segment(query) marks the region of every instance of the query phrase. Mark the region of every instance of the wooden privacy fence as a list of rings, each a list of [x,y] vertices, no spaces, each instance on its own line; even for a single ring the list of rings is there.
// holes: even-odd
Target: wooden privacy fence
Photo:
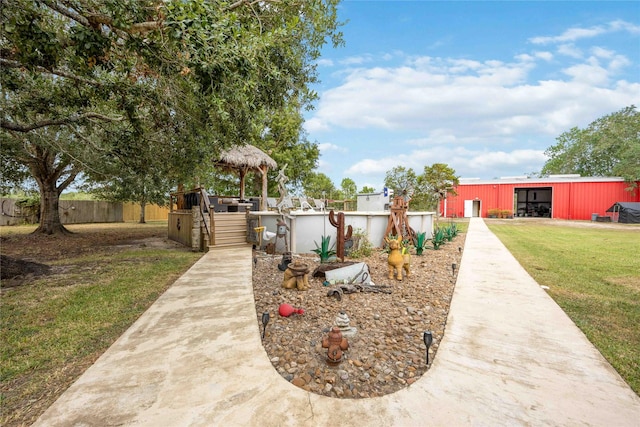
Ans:
[[[59,203],[59,209],[60,219],[62,224],[104,223],[123,222],[123,208],[122,203],[118,203],[102,201],[72,200],[61,200]],[[28,210],[20,207],[17,203],[18,199],[2,198],[1,225],[38,224],[39,220],[39,208],[31,209]]]
[[[155,205],[151,205],[147,204],[145,207],[145,221],[159,221],[168,220],[169,208],[167,207],[162,207]],[[139,204],[128,202],[123,204],[123,221],[139,221],[141,208]]]
[[[135,203],[127,202],[128,203],[87,200],[60,200],[59,205],[60,217],[62,224],[107,223],[129,221],[140,221],[140,205]],[[0,225],[38,224],[39,220],[38,208],[23,208],[18,205],[18,199],[12,198],[1,198]],[[155,205],[145,205],[145,221],[164,221],[168,219],[169,208]]]

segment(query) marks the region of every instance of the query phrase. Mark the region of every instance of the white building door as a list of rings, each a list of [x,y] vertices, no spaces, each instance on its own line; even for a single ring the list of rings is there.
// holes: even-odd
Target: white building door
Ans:
[[[467,218],[476,217],[480,217],[480,200],[464,200],[464,217]]]
[[[473,200],[464,200],[464,216],[465,218],[469,218],[473,217]]]

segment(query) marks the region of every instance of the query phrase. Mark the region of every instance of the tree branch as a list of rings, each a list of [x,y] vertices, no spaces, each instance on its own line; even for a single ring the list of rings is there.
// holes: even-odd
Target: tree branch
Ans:
[[[65,180],[61,183],[56,188],[59,193],[59,194],[67,188],[74,181],[77,176],[79,172],[77,168],[76,167],[72,167],[71,171],[68,171],[69,174]]]
[[[161,25],[161,23],[156,21],[145,22],[133,24],[128,28],[116,28],[114,25],[113,18],[105,14],[95,13],[87,13],[86,16],[81,14],[69,7],[66,7],[60,4],[56,1],[48,0],[42,0],[46,5],[53,10],[75,21],[84,26],[92,28],[98,28],[102,25],[106,25],[114,30],[122,31],[129,34],[139,34],[144,33],[158,29]]]
[[[51,9],[73,20],[86,27],[91,27],[90,22],[87,18],[73,10],[65,7],[61,5],[56,1],[47,0],[43,0],[43,3],[47,5]]]
[[[245,3],[248,3],[248,0],[239,0],[235,2],[228,6],[226,10],[229,11],[235,9]]]
[[[114,27],[113,18],[107,15],[101,14],[91,14],[88,18],[89,23],[94,26],[105,25],[113,29],[126,33],[130,35],[135,34],[143,34],[160,28],[162,25],[162,21],[149,21],[131,24],[129,27]]]
[[[93,149],[100,152],[108,152],[105,149],[100,147],[88,138],[84,136],[80,130],[75,128],[75,127],[68,124],[67,127],[74,135],[83,141]]]
[[[70,116],[66,118],[45,120],[27,125],[21,125],[4,120],[0,121],[0,127],[7,130],[21,132],[25,133],[34,130],[50,126],[55,126],[66,125],[84,120],[93,118],[105,121],[122,121],[124,117],[111,117],[92,112]]]
[[[157,29],[161,27],[162,23],[158,21],[151,21],[147,22],[132,24],[127,32],[131,34],[141,34],[149,32]]]
[[[45,73],[67,78],[96,87],[100,87],[103,85],[96,81],[84,78],[58,69],[54,69],[50,70],[40,66],[39,66],[34,68],[35,70],[42,73]],[[14,68],[26,69],[27,67],[19,62],[14,60],[4,59],[6,58],[0,58],[0,65],[3,66]]]

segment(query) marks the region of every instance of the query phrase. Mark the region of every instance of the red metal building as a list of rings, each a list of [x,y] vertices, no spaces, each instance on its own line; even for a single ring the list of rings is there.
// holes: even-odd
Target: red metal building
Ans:
[[[621,178],[583,177],[576,175],[552,175],[547,178],[510,177],[493,180],[461,179],[459,184],[455,189],[457,196],[450,195],[441,203],[440,212],[444,217],[488,217],[490,210],[510,211],[513,216],[547,217],[559,219],[582,220],[592,220],[594,214],[606,217],[606,210],[617,202],[640,202],[640,181],[634,191],[625,190],[630,186]]]

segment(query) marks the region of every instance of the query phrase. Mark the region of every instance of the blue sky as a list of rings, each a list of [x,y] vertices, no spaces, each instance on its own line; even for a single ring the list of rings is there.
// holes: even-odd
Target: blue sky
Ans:
[[[321,83],[314,87],[320,96],[315,109],[306,114],[305,127],[309,140],[320,145],[321,155],[318,171],[327,174],[338,188],[344,177],[352,178],[360,190],[365,184],[381,192],[386,171],[396,166],[411,168],[418,174],[434,163],[447,163],[462,178],[491,178],[523,175],[540,170],[545,161],[544,151],[555,143],[558,136],[576,126],[582,128],[601,116],[612,113],[632,104],[640,107],[640,2],[614,1],[361,1],[347,0],[340,4],[339,19],[348,22],[342,29],[346,46],[339,48],[326,47],[317,65]]]

